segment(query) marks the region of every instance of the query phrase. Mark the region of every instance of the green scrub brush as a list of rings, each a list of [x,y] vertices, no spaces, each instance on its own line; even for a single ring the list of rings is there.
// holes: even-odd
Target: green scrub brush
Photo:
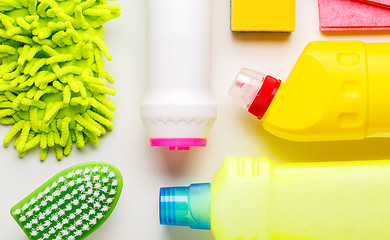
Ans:
[[[66,240],[80,240],[85,238],[102,225],[112,212],[116,205],[122,189],[122,177],[118,169],[107,163],[96,162],[92,163],[86,163],[74,166],[63,171],[56,175],[12,208],[11,213],[13,217],[26,234],[30,240]]]
[[[113,128],[112,120],[114,116],[115,106],[105,95],[116,95],[116,91],[106,86],[106,82],[113,84],[115,79],[104,69],[102,54],[104,54],[107,60],[113,60],[103,40],[103,23],[120,16],[120,5],[109,5],[106,0],[0,0],[0,53],[3,63],[0,67],[0,123],[4,125],[14,125],[3,141],[6,147],[16,138],[15,146],[22,158],[27,151],[38,145],[41,149],[40,159],[45,160],[49,148],[55,148],[58,160],[70,153],[74,142],[78,148],[83,148],[88,141],[98,145],[98,138]]]

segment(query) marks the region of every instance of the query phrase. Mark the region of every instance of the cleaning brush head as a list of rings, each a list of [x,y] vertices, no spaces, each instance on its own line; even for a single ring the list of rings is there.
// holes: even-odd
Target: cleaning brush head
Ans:
[[[91,163],[86,163],[74,166],[62,171],[14,206],[11,210],[11,214],[16,221],[26,234],[30,240],[60,240],[64,239],[71,240],[79,240],[84,239],[102,225],[106,219],[110,216],[118,201],[121,193],[123,181],[121,174],[118,169],[109,163],[95,162]]]
[[[108,61],[113,59],[103,40],[103,24],[108,21],[120,15],[120,5],[109,5],[106,0],[9,0],[0,2],[0,53],[3,63],[0,67],[0,123],[4,125],[14,125],[3,141],[4,145],[8,146],[16,137],[15,146],[22,158],[28,151],[36,146],[41,146],[41,160],[45,160],[49,148],[55,148],[58,160],[70,153],[74,143],[79,148],[83,148],[88,141],[98,145],[98,138],[113,128],[112,120],[114,116],[115,106],[105,95],[115,95],[116,91],[105,85],[114,83],[113,77],[105,70],[102,57],[103,53]]]

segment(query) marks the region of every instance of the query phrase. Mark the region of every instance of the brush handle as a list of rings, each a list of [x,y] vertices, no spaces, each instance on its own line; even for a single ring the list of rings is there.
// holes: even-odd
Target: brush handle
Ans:
[[[148,8],[149,12],[148,18],[149,22],[148,39],[148,91],[141,107],[141,115],[149,133],[149,138],[206,138],[208,133],[216,118],[216,106],[211,94],[210,86],[211,70],[211,0],[149,0]]]

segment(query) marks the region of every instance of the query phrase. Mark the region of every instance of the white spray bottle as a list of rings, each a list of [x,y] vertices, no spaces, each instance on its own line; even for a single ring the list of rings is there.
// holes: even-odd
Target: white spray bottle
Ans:
[[[141,106],[141,116],[150,138],[150,146],[166,146],[173,151],[176,147],[180,150],[187,150],[192,146],[204,147],[206,143],[206,138],[216,119],[216,104],[211,94],[210,86],[211,74],[211,10],[212,4],[211,0],[148,0],[148,19],[149,23],[148,38],[148,78],[149,85],[147,94]]]

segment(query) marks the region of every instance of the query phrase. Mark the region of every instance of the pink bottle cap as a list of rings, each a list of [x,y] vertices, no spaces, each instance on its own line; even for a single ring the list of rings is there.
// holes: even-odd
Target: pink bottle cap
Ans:
[[[191,146],[192,147],[205,147],[207,142],[207,138],[151,138],[150,141],[150,145],[153,147],[168,147],[170,151],[171,150],[175,150],[177,146],[178,150],[189,150]]]

